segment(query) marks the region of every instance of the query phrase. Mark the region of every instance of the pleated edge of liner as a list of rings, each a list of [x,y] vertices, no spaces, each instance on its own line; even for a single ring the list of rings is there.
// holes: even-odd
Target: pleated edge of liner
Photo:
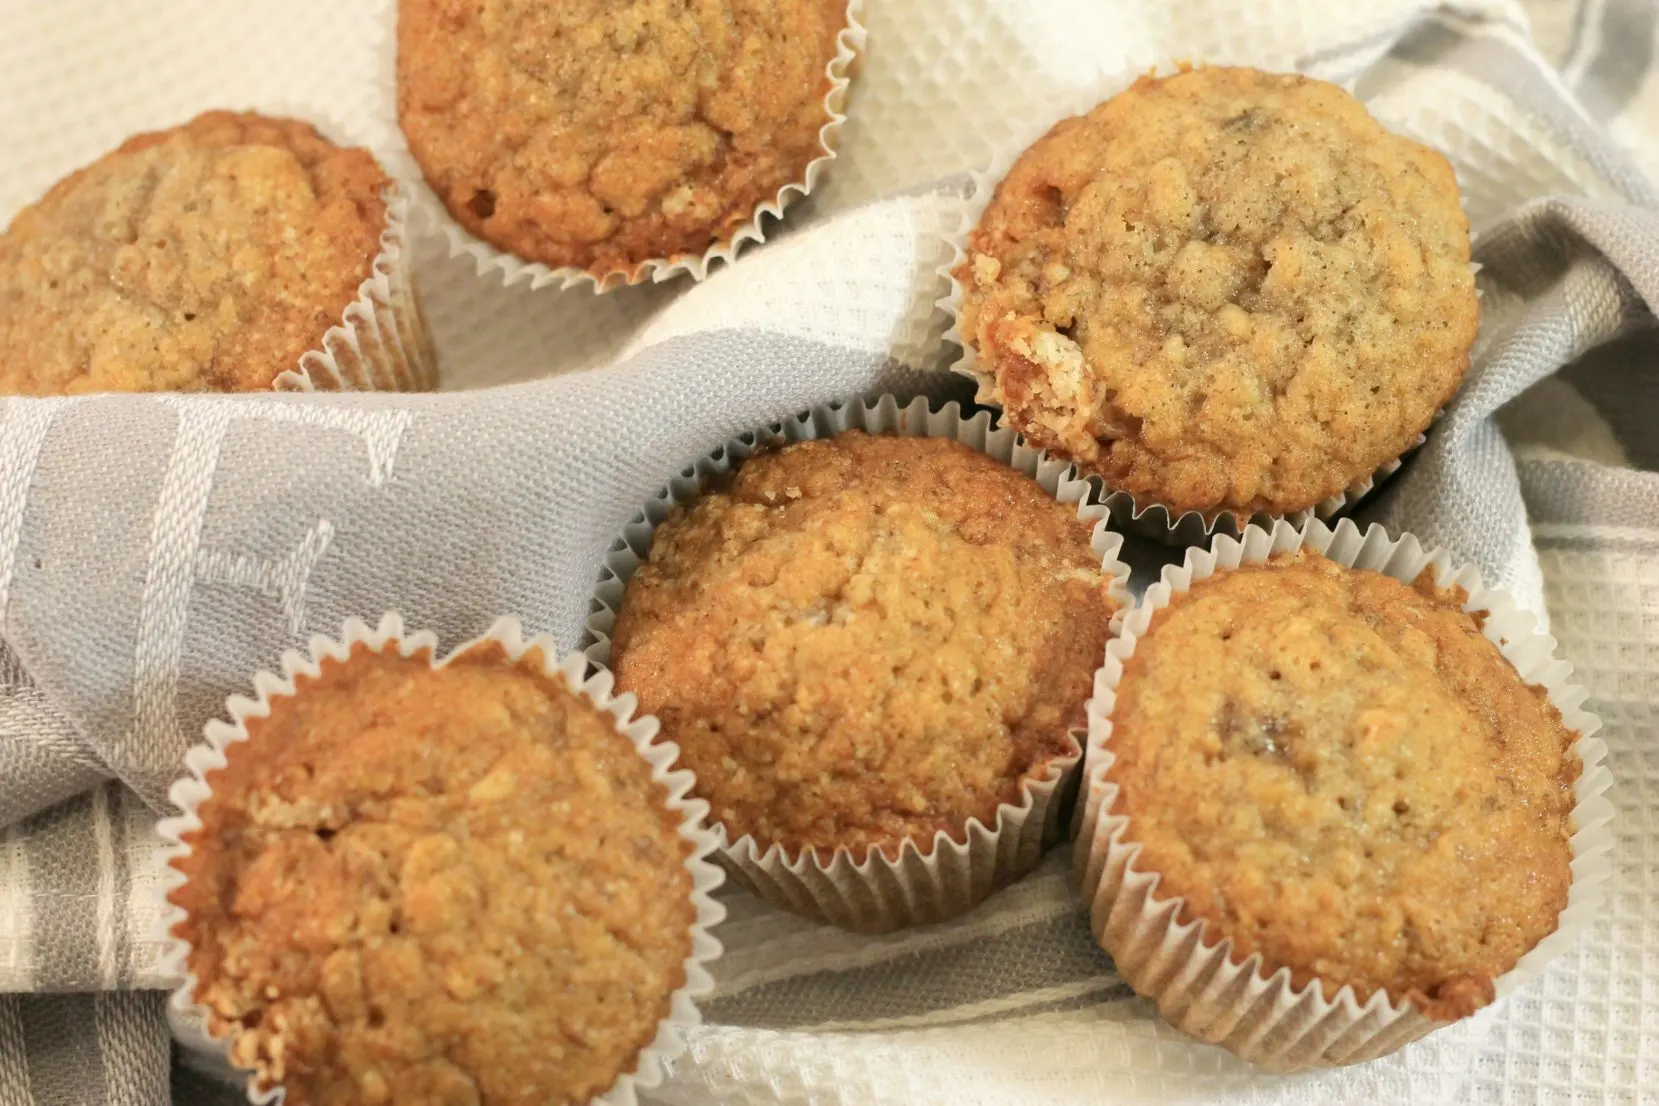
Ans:
[[[979,411],[965,418],[955,400],[933,409],[921,395],[902,404],[892,394],[822,404],[733,438],[684,468],[634,514],[606,555],[590,607],[582,647],[593,663],[609,666],[612,628],[626,583],[647,555],[656,528],[672,508],[695,499],[710,479],[732,471],[759,450],[773,445],[829,437],[849,429],[923,437],[951,437],[1037,480],[1058,502],[1078,504],[1077,518],[1092,523],[1091,548],[1102,557],[1102,572],[1109,577],[1108,594],[1115,602],[1112,633],[1134,604],[1128,588],[1130,569],[1120,558],[1123,539],[1104,504],[1089,502],[1090,482],[1078,474],[1076,466],[1029,446],[1010,427],[993,428],[989,412]],[[1083,760],[1085,729],[1071,730],[1075,751],[1052,762],[1043,777],[1023,782],[1020,803],[1001,803],[992,826],[970,817],[958,840],[942,829],[924,844],[906,839],[896,859],[872,848],[862,862],[854,862],[850,848],[836,848],[826,863],[815,850],[805,849],[792,856],[776,842],[764,850],[749,834],[731,840],[724,826],[714,824],[726,859],[740,868],[781,868],[794,878],[813,873],[856,878],[865,883],[877,872],[897,872],[907,863],[935,861],[945,851],[961,859],[973,848],[993,849],[1004,830],[1024,826],[1042,796],[1054,795]]]
[[[533,291],[555,286],[561,291],[588,284],[597,295],[619,288],[667,281],[686,273],[696,282],[705,280],[716,262],[732,263],[746,243],[766,241],[765,218],[781,220],[788,207],[811,193],[829,164],[838,157],[841,132],[848,118],[846,105],[856,66],[867,47],[868,30],[863,21],[865,0],[847,0],[846,24],[837,34],[835,55],[825,66],[830,85],[823,100],[827,118],[818,131],[818,153],[804,166],[800,178],[782,186],[773,199],[759,203],[750,221],[700,254],[647,259],[632,266],[596,273],[577,266],[555,267],[523,259],[476,236],[453,218],[426,180],[404,137],[398,117],[396,86],[396,32],[397,0],[384,0],[375,20],[383,35],[379,46],[380,122],[390,171],[410,194],[422,233],[437,231],[445,240],[448,258],[470,257],[477,277],[496,272],[505,288],[527,282]]]
[[[378,250],[352,301],[342,311],[340,321],[327,328],[316,345],[299,356],[295,365],[275,375],[269,390],[278,393],[413,392],[434,390],[439,384],[435,353],[417,299],[414,253],[414,199],[397,175],[387,145],[372,127],[351,126],[329,109],[307,101],[281,98],[225,111],[254,112],[269,118],[292,120],[310,125],[326,140],[341,148],[360,148],[369,152],[389,181],[380,194],[385,207],[385,224],[378,237]],[[344,344],[364,363],[365,334],[377,340],[388,331],[395,336],[396,348],[388,352],[401,362],[402,380],[378,381],[349,372],[330,350]],[[392,316],[389,329],[379,326],[379,312]]]
[[[725,872],[710,859],[720,841],[706,826],[707,803],[689,796],[694,779],[687,769],[674,767],[680,752],[672,742],[657,742],[658,720],[648,715],[635,716],[636,701],[632,695],[614,696],[612,674],[601,665],[589,676],[590,659],[579,650],[562,657],[550,634],[526,636],[519,620],[511,615],[497,619],[485,633],[442,653],[434,632],[406,630],[400,613],[386,612],[374,627],[357,618],[347,619],[337,638],[313,634],[305,652],[289,649],[280,656],[280,674],[263,669],[253,677],[253,697],[235,693],[227,699],[224,717],[206,723],[203,738],[184,755],[185,774],[173,783],[168,796],[179,812],[159,820],[156,828],[165,845],[157,852],[161,975],[177,982],[168,998],[169,1018],[186,1026],[227,1055],[238,1030],[214,1033],[207,1008],[193,999],[197,980],[188,967],[190,944],[173,931],[188,915],[169,895],[188,881],[172,863],[192,852],[182,837],[202,826],[196,810],[212,792],[206,775],[226,765],[225,749],[248,738],[247,721],[269,716],[272,700],[297,695],[297,677],[317,678],[323,661],[346,661],[359,646],[378,653],[394,647],[403,658],[426,653],[435,670],[485,642],[499,644],[513,663],[539,649],[544,674],[614,719],[616,729],[652,767],[652,780],[667,791],[666,808],[680,816],[679,835],[693,846],[684,864],[692,880],[691,950],[684,962],[684,982],[671,995],[668,1014],[659,1021],[654,1039],[637,1053],[631,1070],[621,1073],[612,1087],[590,1101],[595,1106],[638,1106],[637,1090],[658,1087],[702,1020],[694,1000],[712,993],[714,982],[707,966],[720,956],[723,948],[711,931],[727,913],[712,893],[724,882]],[[236,1075],[246,1075],[246,1097],[257,1106],[282,1101],[282,1086],[263,1083],[258,1073],[235,1067]]]
[[[1120,789],[1104,777],[1115,759],[1110,750],[1111,715],[1124,666],[1158,610],[1199,581],[1240,566],[1261,563],[1275,553],[1311,548],[1348,567],[1372,568],[1407,584],[1431,566],[1437,587],[1461,587],[1469,596],[1462,609],[1485,614],[1482,630],[1527,684],[1540,687],[1578,738],[1570,748],[1582,766],[1574,785],[1571,885],[1558,925],[1494,982],[1497,1000],[1534,978],[1586,931],[1602,902],[1611,872],[1613,806],[1604,795],[1612,784],[1605,742],[1595,737],[1602,720],[1583,708],[1589,690],[1571,682],[1572,665],[1556,656],[1557,644],[1505,590],[1485,587],[1478,567],[1454,560],[1444,549],[1427,550],[1408,532],[1394,538],[1376,524],[1363,532],[1349,519],[1331,527],[1316,519],[1297,527],[1281,520],[1270,529],[1250,525],[1240,538],[1220,534],[1209,546],[1189,549],[1181,565],[1168,564],[1119,627],[1096,679],[1089,707],[1090,731],[1079,801],[1076,867],[1095,938],[1104,948],[1116,900],[1143,900],[1139,913],[1122,921],[1143,943],[1160,937],[1150,959],[1156,963],[1160,949],[1189,948],[1188,959],[1159,968],[1164,991],[1187,980],[1226,980],[1225,986],[1207,983],[1212,990],[1239,991],[1229,1011],[1231,1029],[1215,1038],[1201,1037],[1269,1070],[1284,1072],[1376,1059],[1448,1023],[1423,1016],[1410,1002],[1378,989],[1361,1005],[1351,984],[1340,988],[1335,999],[1326,999],[1317,979],[1293,989],[1288,966],[1267,973],[1260,951],[1234,965],[1231,939],[1218,940],[1204,919],[1178,923],[1185,899],[1157,897],[1158,874],[1135,867],[1142,846],[1127,839],[1129,818],[1112,810]],[[1351,1031],[1373,1016],[1380,1028],[1353,1041],[1338,1036],[1315,1056],[1281,1059],[1299,1038],[1275,1041],[1272,1017],[1250,1021],[1271,993],[1271,1007],[1283,1017],[1308,1002],[1316,1012],[1313,1028],[1332,1020]],[[1212,1026],[1224,1017],[1211,1011],[1204,1015]],[[1164,1012],[1164,996],[1148,995]],[[1181,1012],[1189,1015],[1199,996]]]

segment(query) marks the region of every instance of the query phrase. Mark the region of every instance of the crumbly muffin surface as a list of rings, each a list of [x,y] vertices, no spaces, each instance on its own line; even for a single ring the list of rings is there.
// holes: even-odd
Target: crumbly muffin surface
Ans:
[[[648,765],[601,711],[542,673],[534,653],[515,666],[492,644],[475,648],[434,672],[423,655],[410,659],[360,650],[274,703],[269,718],[249,722],[250,740],[229,747],[227,767],[212,774],[191,856],[176,863],[189,879],[171,898],[190,913],[178,932],[192,944],[189,966],[218,1027],[238,1030],[232,1058],[286,1088],[290,1105],[584,1103],[610,1086],[652,1039],[683,976],[694,916],[685,842]]]
[[[976,349],[993,398],[1028,437],[1085,465],[1118,488],[1178,511],[1288,512],[1313,507],[1408,450],[1462,380],[1478,320],[1468,230],[1452,168],[1440,154],[1384,130],[1350,94],[1325,82],[1246,69],[1202,68],[1163,78],[1147,78],[1085,115],[1062,121],[1024,153],[1000,185],[972,236],[956,278],[963,284],[962,331]]]
[[[1023,779],[1045,777],[1051,760],[1077,751],[1068,730],[1085,724],[1084,708],[1108,635],[1112,605],[1088,526],[1024,475],[954,441],[866,435],[857,431],[760,454],[743,465],[727,489],[706,494],[658,527],[649,559],[630,580],[615,627],[613,660],[619,688],[635,692],[698,777],[697,789],[732,838],[751,833],[763,847],[896,851],[907,837],[929,851],[937,830],[961,840],[969,817],[993,824],[998,804],[1018,801]]]
[[[846,0],[504,0],[462,5],[445,0],[399,0],[398,100],[401,125],[429,183],[458,222],[483,239],[526,259],[593,272],[632,272],[645,260],[701,253],[750,222],[758,205],[803,176],[806,164],[819,155],[819,130],[826,122],[827,69],[846,21]]]
[[[1161,873],[1160,898],[1186,897],[1187,914],[1207,920],[1216,938],[1232,937],[1239,960],[1259,950],[1269,971],[1287,965],[1297,985],[1317,976],[1328,992],[1352,983],[1363,1000],[1380,987],[1437,1018],[1458,1018],[1493,1000],[1493,981],[1554,929],[1568,898],[1575,739],[1541,689],[1524,683],[1461,605],[1463,592],[1438,592],[1426,576],[1413,588],[1375,572],[1349,570],[1309,552],[1211,577],[1155,615],[1122,676],[1108,748],[1116,758],[1107,775],[1122,787],[1117,809],[1129,817],[1127,838],[1143,846],[1137,869]]]
[[[108,391],[249,391],[266,389],[338,324],[371,270],[385,225],[384,190],[389,181],[367,150],[338,148],[303,122],[212,111],[172,130],[135,136],[113,152],[55,185],[39,202],[19,213],[0,240],[0,394],[67,394]]]

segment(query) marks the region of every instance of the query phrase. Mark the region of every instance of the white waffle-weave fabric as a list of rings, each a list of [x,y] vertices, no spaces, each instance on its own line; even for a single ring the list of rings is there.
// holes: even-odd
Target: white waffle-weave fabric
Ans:
[[[811,926],[730,889],[716,996],[658,1100],[669,1104],[1659,1102],[1659,408],[1659,191],[1659,70],[1652,64],[1659,13],[1644,0],[1305,3],[1214,0],[877,0],[866,7],[871,41],[837,162],[781,233],[699,286],[682,281],[595,296],[500,287],[425,238],[418,269],[448,394],[436,397],[156,398],[0,402],[0,1105],[241,1100],[170,1055],[153,940],[152,824],[193,735],[286,646],[392,607],[454,644],[508,612],[574,646],[603,550],[639,503],[685,463],[732,435],[816,403],[880,390],[961,396],[935,303],[966,170],[1058,95],[1128,66],[1185,58],[1299,68],[1352,86],[1382,119],[1453,157],[1476,231],[1485,313],[1476,364],[1463,395],[1369,516],[1446,545],[1545,614],[1606,724],[1617,842],[1608,910],[1586,939],[1538,982],[1480,1015],[1377,1063],[1287,1079],[1263,1074],[1161,1026],[1090,941],[1065,852],[967,918],[942,928],[869,939]],[[0,0],[0,218],[126,136],[223,105],[308,114],[343,138],[384,143],[387,10],[380,1]]]

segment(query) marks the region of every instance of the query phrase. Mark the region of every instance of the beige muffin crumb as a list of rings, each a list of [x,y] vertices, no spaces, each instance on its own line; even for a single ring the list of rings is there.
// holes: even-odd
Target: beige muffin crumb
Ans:
[[[1317,978],[1328,997],[1350,984],[1362,1002],[1380,988],[1437,1019],[1458,1019],[1493,1001],[1495,981],[1556,927],[1571,885],[1571,814],[1580,763],[1569,750],[1576,739],[1542,689],[1525,683],[1462,606],[1464,593],[1436,591],[1428,571],[1413,588],[1376,572],[1346,569],[1310,550],[1200,580],[1156,614],[1121,675],[1108,746],[1115,759],[1106,774],[1120,789],[1115,811],[1129,818],[1125,839],[1142,847],[1135,868],[1160,875],[1159,898],[1185,898],[1183,920],[1204,919],[1212,939],[1230,938],[1238,961],[1260,952],[1266,974],[1287,966],[1297,987]]]
[[[249,740],[227,747],[228,765],[207,777],[214,793],[199,806],[202,827],[184,838],[194,851],[174,864],[188,879],[170,898],[188,913],[175,931],[191,945],[188,963],[215,1032],[234,1031],[233,1060],[285,1089],[289,1106],[411,1104],[586,1103],[634,1066],[683,982],[694,917],[688,850],[649,766],[606,714],[543,672],[538,652],[511,663],[499,645],[487,642],[433,670],[426,655],[404,658],[359,647],[347,661],[325,661],[319,678],[299,678],[295,696],[273,698],[269,717],[248,720]]]
[[[1465,372],[1478,321],[1467,226],[1452,168],[1440,154],[1385,130],[1345,90],[1304,76],[1202,67],[1163,78],[1146,77],[1085,115],[1061,121],[1018,158],[987,206],[954,275],[963,286],[961,330],[978,357],[989,395],[1029,439],[1098,473],[1113,487],[1176,512],[1288,513],[1316,506],[1403,454],[1453,394]]]
[[[847,0],[630,0],[626,2],[510,0],[480,6],[440,0],[400,0],[398,20],[398,105],[400,124],[428,182],[456,220],[479,238],[527,260],[634,278],[643,262],[699,254],[729,239],[786,185],[803,182],[806,165],[821,155],[820,130],[828,121],[829,66],[847,22]]]
[[[268,389],[342,319],[372,270],[386,223],[383,192],[390,182],[368,151],[334,146],[307,123],[249,113],[209,112],[175,129],[133,137],[118,149],[58,183],[37,203],[19,213],[0,240],[0,393],[38,395],[117,391],[254,391]]]
[[[613,662],[619,689],[639,695],[641,709],[657,715],[728,835],[826,856],[844,846],[860,859],[876,847],[892,858],[906,839],[929,851],[939,830],[961,841],[969,818],[993,825],[998,804],[1019,802],[1024,780],[1046,778],[1052,761],[1078,752],[1071,730],[1085,725],[1084,707],[1104,651],[1113,606],[1089,526],[1025,475],[953,440],[880,436],[851,431],[830,439],[797,443],[748,459],[728,485],[676,510],[657,530],[649,557],[629,581],[613,633]]]

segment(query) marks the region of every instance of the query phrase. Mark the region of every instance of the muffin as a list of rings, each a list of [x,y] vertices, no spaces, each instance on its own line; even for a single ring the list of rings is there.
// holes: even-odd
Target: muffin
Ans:
[[[215,111],[170,130],[136,136],[108,155],[57,183],[40,201],[20,212],[0,239],[0,393],[37,395],[119,391],[257,391],[270,389],[285,372],[300,372],[302,355],[319,350],[376,269],[388,227],[387,176],[367,150],[337,147],[304,122]],[[396,369],[414,375],[431,370],[411,305],[401,325],[411,349],[396,351]],[[343,381],[317,380],[319,386],[351,385],[352,365]]]
[[[778,875],[760,856],[800,866],[888,869],[948,850],[986,846],[971,834],[997,826],[999,809],[1031,804],[1029,792],[1076,762],[1087,699],[1117,604],[1114,578],[1092,538],[1094,515],[1060,502],[1031,476],[949,437],[902,437],[854,430],[765,450],[660,522],[645,561],[629,577],[616,616],[610,653],[619,691],[634,693],[679,749],[740,873],[763,892]],[[875,901],[830,907],[772,886],[784,905],[855,928],[884,928],[961,911],[1018,872],[1006,870],[968,895],[932,905],[914,888],[902,919]],[[1040,855],[1041,817],[1022,863],[1028,868]]]
[[[1345,90],[1307,77],[1236,68],[1202,68],[1146,78],[1084,115],[1063,120],[1017,158],[984,209],[953,275],[962,288],[959,325],[987,398],[1029,439],[1080,464],[1138,503],[1207,516],[1295,513],[1341,495],[1414,446],[1465,374],[1478,320],[1468,229],[1453,171],[1442,155],[1387,131]]]
[[[838,118],[825,98],[847,78],[829,71],[850,16],[847,0],[641,0],[555,4],[515,0],[489,6],[458,6],[435,0],[399,0],[397,98],[400,127],[429,185],[459,225],[493,246],[527,260],[632,282],[641,279],[649,261],[697,255],[729,241],[787,186],[806,186],[808,164],[828,155],[820,130]]]
[[[547,669],[539,646],[514,661],[497,641],[484,640],[434,667],[430,651],[359,645],[330,659],[244,722],[248,739],[227,744],[224,766],[208,773],[195,827],[181,836],[189,851],[172,862],[185,881],[168,896],[185,913],[172,932],[190,946],[186,963],[211,1034],[231,1036],[231,1059],[267,1086],[281,1085],[289,1104],[588,1102],[635,1068],[686,982],[698,913],[681,817],[643,749],[606,713]]]
[[[1100,726],[1090,734],[1090,791],[1081,861],[1097,934],[1127,979],[1183,1029],[1283,1066],[1301,1031],[1325,1033],[1288,1066],[1369,1058],[1493,1002],[1499,981],[1559,928],[1573,882],[1576,785],[1586,765],[1552,689],[1527,682],[1506,654],[1512,647],[1532,656],[1533,678],[1556,678],[1526,619],[1505,604],[1472,611],[1462,582],[1436,587],[1436,565],[1425,562],[1410,584],[1396,577],[1399,559],[1371,558],[1394,574],[1347,567],[1309,547],[1268,556],[1264,539],[1261,558],[1155,595],[1126,622],[1120,668],[1107,664]],[[1294,1030],[1263,1024],[1274,1003],[1246,989],[1245,977],[1280,996],[1304,1023]],[[1359,549],[1359,534],[1346,524],[1334,544]],[[1496,616],[1503,649],[1482,628]]]

